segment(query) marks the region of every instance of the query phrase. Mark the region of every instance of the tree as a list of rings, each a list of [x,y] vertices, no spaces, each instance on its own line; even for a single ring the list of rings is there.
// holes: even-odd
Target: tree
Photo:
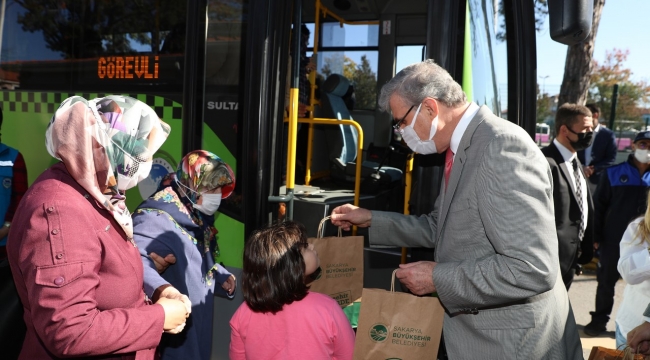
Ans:
[[[333,73],[338,73],[342,75],[348,79],[352,79],[353,76],[356,70],[357,64],[350,58],[341,53],[342,52],[337,52],[329,56],[324,59],[324,64],[320,71],[326,78]]]
[[[162,42],[161,33],[174,29],[185,23],[186,6],[181,2],[149,0],[133,1],[121,0],[89,2],[85,0],[15,0],[25,11],[18,16],[18,22],[25,31],[42,33],[48,48],[61,54],[66,59],[73,59],[93,57],[105,54],[124,53],[135,53],[134,44],[149,45],[154,53],[158,51]]]
[[[324,59],[324,64],[320,71],[326,78],[333,73],[341,73],[342,68],[342,75],[349,80],[354,87],[356,103],[355,107],[361,109],[374,109],[376,105],[377,77],[372,70],[370,63],[364,54],[361,58],[361,63],[358,64],[350,58],[341,53],[335,53]]]
[[[616,118],[633,121],[630,125],[639,130],[644,124],[641,116],[644,109],[640,108],[641,103],[647,103],[650,97],[650,85],[644,81],[635,82],[631,80],[632,71],[624,67],[624,63],[627,59],[629,52],[628,50],[613,49],[612,51],[607,51],[605,61],[601,64],[596,61],[593,62],[593,70],[590,77],[591,84],[589,90],[589,102],[593,102],[598,104],[601,110],[601,119],[603,119],[603,123],[607,125],[610,119],[612,102],[612,96],[613,88],[615,84],[619,85],[616,113]]]
[[[564,75],[560,91],[558,102],[559,106],[567,102],[573,103],[584,104],[588,93],[590,81],[590,76],[592,68],[592,59],[597,32],[605,0],[593,0],[593,18],[591,31],[585,40],[581,43],[569,46],[567,52],[564,71]]]
[[[377,90],[377,76],[372,70],[369,62],[366,56],[364,54],[361,58],[361,63],[356,68],[352,77],[352,81],[354,86],[356,99],[356,107],[362,109],[374,109],[376,105],[377,99],[376,88]]]

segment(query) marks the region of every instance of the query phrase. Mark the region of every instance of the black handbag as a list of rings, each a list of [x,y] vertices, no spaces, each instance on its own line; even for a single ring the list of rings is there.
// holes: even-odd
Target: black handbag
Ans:
[[[23,318],[23,307],[17,292],[15,286],[8,260],[6,259],[0,261],[0,351],[3,359],[17,359],[21,350],[26,331],[26,327]]]

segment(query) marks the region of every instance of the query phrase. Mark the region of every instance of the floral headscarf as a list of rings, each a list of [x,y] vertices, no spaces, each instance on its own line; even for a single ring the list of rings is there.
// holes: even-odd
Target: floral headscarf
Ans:
[[[197,194],[220,187],[222,192],[222,200],[230,196],[235,186],[235,177],[231,168],[216,155],[210,152],[203,150],[196,150],[187,154],[181,161],[176,173],[176,177],[180,183],[193,191],[186,192],[192,202],[196,204],[197,198]]]
[[[194,242],[203,253],[213,253],[206,274],[206,280],[209,285],[213,277],[213,271],[218,267],[216,259],[220,254],[216,236],[218,232],[214,225],[214,215],[207,215],[193,208],[193,204],[197,202],[198,194],[220,187],[222,192],[222,198],[226,198],[232,194],[235,186],[235,179],[232,169],[216,155],[210,152],[202,150],[197,150],[189,153],[181,160],[177,172],[168,174],[162,179],[158,189],[152,196],[141,204],[136,211],[136,216],[141,213],[154,211],[167,214],[171,220],[177,224],[177,228],[182,229],[182,233],[188,235],[188,239]]]
[[[132,241],[133,235],[133,226],[130,214],[125,204],[124,185],[130,178],[147,176],[145,168],[152,160],[152,156],[160,147],[170,132],[170,126],[160,120],[153,109],[141,101],[125,96],[112,95],[107,97],[88,100],[79,96],[73,96],[63,101],[51,119],[46,132],[46,147],[52,156],[62,161],[73,178],[92,196],[109,211],[124,230],[128,239]]]

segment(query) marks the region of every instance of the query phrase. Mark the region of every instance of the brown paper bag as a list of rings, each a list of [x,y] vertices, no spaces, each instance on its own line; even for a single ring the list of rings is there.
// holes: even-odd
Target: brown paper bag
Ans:
[[[359,320],[355,342],[354,359],[396,359],[409,360],[436,359],[441,336],[444,314],[444,310],[438,298],[430,296],[421,297],[408,293],[394,292],[394,271],[390,291],[378,289],[363,289]]]
[[[321,272],[318,278],[311,283],[310,291],[326,294],[338,301],[339,305],[343,308],[350,305],[356,300],[360,298],[363,287],[363,252],[364,245],[362,236],[352,236],[342,237],[340,227],[338,237],[322,237],[322,230],[324,222],[330,217],[328,216],[322,220],[319,226],[317,238],[309,238],[308,243],[313,244],[320,260]]]
[[[650,359],[650,356],[646,356],[639,354],[633,354],[628,346],[624,349],[617,350],[599,346],[594,346],[591,352],[588,360],[643,360]]]

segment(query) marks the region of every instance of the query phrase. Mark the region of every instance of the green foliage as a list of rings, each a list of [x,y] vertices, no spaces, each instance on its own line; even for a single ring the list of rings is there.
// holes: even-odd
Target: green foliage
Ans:
[[[343,75],[350,81],[354,87],[356,101],[355,108],[372,110],[376,108],[377,96],[377,76],[372,70],[370,63],[364,54],[361,58],[361,63],[358,64],[348,57],[340,53],[335,53],[324,59],[324,65],[320,71],[326,78],[333,73],[338,73],[342,63]]]
[[[14,2],[25,10],[18,18],[18,22],[25,31],[42,33],[48,48],[59,53],[66,59],[76,59],[100,56],[106,53],[135,53],[136,49],[132,48],[133,44],[150,45],[156,53],[163,41],[162,36],[171,30],[176,29],[184,32],[186,7],[185,2],[149,0],[130,1],[124,0],[103,1],[71,0],[17,0]],[[78,36],[84,36],[81,41],[72,41]]]
[[[650,87],[647,82],[643,81],[636,82],[631,79],[632,71],[623,66],[629,54],[629,50],[612,49],[614,50],[606,52],[606,60],[601,64],[594,60],[593,69],[591,75],[591,83],[588,95],[588,102],[593,102],[598,104],[601,110],[600,119],[601,123],[609,124],[611,113],[613,89],[615,84],[619,85],[615,120],[615,127],[631,128],[640,129],[644,124],[641,117],[643,110],[642,105],[648,102],[650,95]]]
[[[353,76],[356,70],[357,64],[353,60],[339,52],[330,55],[324,59],[324,65],[321,71],[326,78],[333,73],[340,73],[341,63],[343,71],[342,75],[348,79],[352,79]]]
[[[353,75],[352,76],[352,81],[355,89],[356,101],[356,107],[360,109],[375,109],[377,101],[377,76],[371,69],[370,64],[365,55],[361,56],[361,63],[357,66]]]

